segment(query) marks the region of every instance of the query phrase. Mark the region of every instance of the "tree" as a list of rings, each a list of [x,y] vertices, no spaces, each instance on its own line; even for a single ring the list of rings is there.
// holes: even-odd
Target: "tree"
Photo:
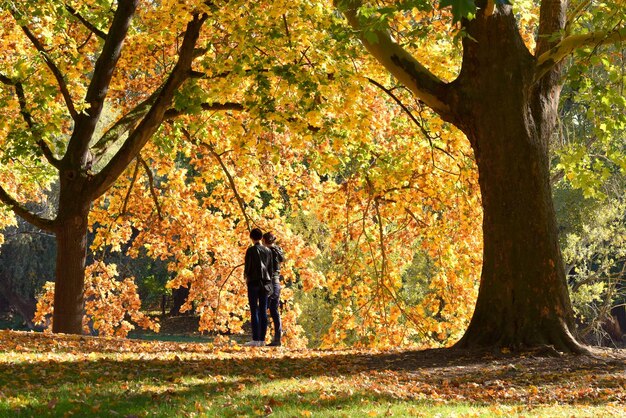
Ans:
[[[549,145],[554,129],[562,81],[561,74],[564,59],[578,48],[595,48],[603,44],[618,42],[626,36],[626,29],[622,24],[625,9],[615,1],[611,13],[603,19],[604,29],[595,27],[592,22],[579,18],[591,2],[583,0],[568,14],[568,2],[561,0],[542,0],[539,12],[536,46],[533,50],[524,43],[513,8],[505,1],[445,1],[440,6],[452,6],[453,20],[460,21],[462,42],[462,61],[457,78],[447,83],[434,74],[390,36],[387,23],[395,14],[413,8],[430,9],[430,2],[399,2],[402,7],[378,9],[359,0],[335,1],[368,51],[420,100],[447,122],[452,123],[465,133],[473,149],[478,168],[484,214],[483,227],[484,246],[482,275],[477,303],[471,322],[458,347],[502,346],[516,348],[552,345],[558,350],[580,352],[586,350],[575,338],[574,322],[557,235],[557,228],[550,187]],[[589,25],[583,34],[571,34],[579,19]],[[417,15],[408,28],[419,27],[420,19]]]
[[[241,282],[241,255],[248,244],[248,229],[255,224],[278,231],[282,242],[289,247],[290,261],[284,266],[286,275],[311,287],[319,276],[305,268],[312,251],[299,237],[293,235],[282,221],[290,203],[295,204],[305,194],[308,180],[315,181],[316,173],[308,173],[301,154],[293,148],[303,148],[304,135],[323,131],[321,119],[314,110],[321,102],[319,90],[333,91],[326,86],[334,80],[325,69],[327,59],[322,52],[299,43],[311,34],[310,15],[322,13],[314,4],[302,3],[292,11],[290,2],[264,2],[230,1],[212,15],[201,36],[202,45],[207,45],[207,52],[194,61],[193,79],[183,86],[166,115],[178,118],[169,121],[142,150],[141,155],[106,193],[94,202],[89,220],[96,234],[91,251],[127,252],[131,257],[143,251],[151,257],[164,259],[173,278],[167,287],[190,287],[190,295],[182,310],[194,307],[200,315],[200,330],[238,332],[245,317],[245,288]],[[133,96],[148,97],[144,83],[156,84],[139,71],[126,80],[133,87],[132,94],[125,94],[114,103],[123,106],[123,99],[142,103]],[[290,305],[284,317],[290,340],[296,337],[295,310]],[[220,105],[226,99],[245,105],[229,107],[246,111],[223,115],[208,111],[228,108],[228,103]],[[160,68],[164,65],[158,60],[156,64],[150,61],[142,68]],[[146,27],[153,28],[163,16],[159,8],[159,14]],[[123,116],[104,135],[125,123]],[[145,37],[148,47],[157,41]],[[100,153],[99,140],[93,148]],[[48,310],[51,304],[41,305]]]
[[[561,96],[558,135],[554,136],[552,174],[552,182],[563,257],[580,339],[593,344],[601,344],[621,340],[617,331],[608,339],[614,315],[622,315],[624,298],[625,251],[623,243],[626,232],[626,217],[624,197],[626,174],[626,119],[623,74],[624,55],[622,44],[605,47],[602,56],[579,50],[566,63],[567,78]]]
[[[352,115],[363,127],[352,127],[336,150],[319,150],[337,160],[333,170],[325,172],[329,179],[322,184],[324,191],[311,198],[316,201],[309,212],[326,230],[320,269],[325,277],[326,296],[322,296],[332,307],[332,320],[321,346],[328,348],[342,345],[388,347],[407,345],[436,346],[457,340],[469,321],[480,265],[481,236],[475,233],[481,217],[476,173],[468,145],[458,130],[442,127],[439,120],[429,116],[400,89],[384,91],[369,80],[359,95],[359,109]],[[411,268],[414,258],[421,256],[428,260],[429,268],[422,271]],[[439,129],[438,135],[430,134],[428,129]],[[396,99],[402,99],[403,107],[397,105]],[[313,243],[320,237],[312,233]],[[367,76],[377,73],[372,68]]]
[[[193,51],[194,71],[182,70],[178,79],[173,74],[179,66],[170,56],[174,56],[190,11],[186,4],[149,8],[135,16],[132,29],[124,42],[132,44],[120,57],[102,113],[85,149],[85,185],[67,193],[68,185],[61,184],[61,202],[55,223],[63,227],[63,198],[83,201],[84,220],[91,204],[93,209],[84,227],[99,229],[91,249],[107,247],[118,252],[132,237],[138,245],[128,252],[133,253],[143,244],[150,256],[169,258],[168,269],[174,273],[170,287],[186,286],[196,279],[189,296],[199,302],[203,329],[223,329],[230,323],[235,331],[242,320],[223,307],[243,306],[244,301],[238,281],[233,280],[241,251],[243,231],[264,216],[276,219],[265,224],[280,229],[281,193],[299,193],[306,188],[276,181],[285,172],[308,179],[302,160],[295,171],[288,159],[283,167],[276,164],[282,157],[295,154],[279,142],[290,137],[285,124],[295,131],[320,132],[322,121],[315,107],[322,101],[317,87],[326,88],[335,78],[326,71],[323,53],[299,43],[312,33],[307,18],[321,11],[314,4],[302,3],[291,14],[289,2],[261,2],[252,7],[245,1],[230,1],[219,9],[199,1],[198,8],[207,12],[210,29],[200,34],[202,46]],[[2,141],[9,146],[4,155],[9,164],[11,156],[30,157],[38,164],[46,144],[23,128],[29,124],[49,142],[53,157],[65,152],[60,161],[70,160],[71,144],[79,125],[73,123],[70,96],[87,89],[93,81],[90,59],[101,53],[99,39],[109,39],[99,28],[109,25],[110,9],[87,2],[77,6],[51,1],[44,4],[27,3],[14,12],[9,1],[4,16],[10,24],[2,39],[10,53],[2,57],[5,75],[1,98],[15,117],[3,119]],[[172,122],[156,133],[154,145],[132,147],[167,86],[171,77],[181,86],[162,118]],[[315,276],[303,268],[307,258],[295,254],[312,252],[297,238],[285,231],[285,239],[293,242],[294,268],[301,279]],[[27,42],[34,42],[16,22],[25,15],[32,15],[33,30],[47,42],[32,56]],[[244,110],[241,104],[225,102],[228,97],[245,104],[246,118],[230,116],[218,121],[212,110]],[[117,161],[125,168],[134,157],[136,162],[118,178],[118,188],[106,171]],[[82,279],[76,278],[73,288],[76,325],[80,315]],[[8,191],[5,201],[15,208],[29,197],[16,194],[19,187]],[[252,170],[265,171],[264,188],[275,193],[270,200]],[[39,314],[42,319],[53,305],[48,291]],[[180,157],[191,160],[194,173],[185,177]],[[67,291],[60,282],[55,290],[55,308]],[[96,265],[90,271],[115,271],[112,266]],[[24,184],[34,184],[34,172],[25,173]],[[97,181],[105,178],[108,188],[88,185]],[[301,147],[304,143],[302,134],[290,136]],[[205,245],[216,239],[216,230],[228,239]],[[183,38],[180,58],[190,51]],[[77,278],[85,262],[73,269]],[[175,20],[163,31],[163,21]],[[137,196],[147,199],[134,206]],[[74,258],[65,255],[63,265]],[[137,187],[144,179],[148,188]],[[129,214],[146,218],[131,220]],[[32,97],[37,106],[25,102]],[[65,307],[56,307],[55,316]],[[43,53],[48,61],[37,58]],[[45,118],[48,123],[34,123]]]
[[[18,215],[38,228],[52,233],[56,236],[57,250],[53,326],[53,332],[81,333],[83,328],[84,286],[88,220],[91,203],[107,191],[159,128],[178,90],[192,75],[192,62],[201,51],[195,49],[202,27],[214,5],[208,2],[191,11],[191,15],[180,10],[167,10],[172,14],[169,29],[160,41],[178,45],[178,59],[164,58],[160,73],[152,74],[137,66],[140,56],[150,44],[147,35],[141,36],[147,22],[155,17],[146,12],[132,33],[131,27],[139,2],[135,0],[119,0],[111,18],[108,8],[91,11],[88,5],[82,5],[86,14],[62,2],[2,2],[2,21],[7,22],[3,43],[15,55],[4,58],[0,80],[5,88],[13,90],[22,121],[11,126],[7,153],[31,152],[35,156],[42,156],[56,170],[60,189],[56,216],[52,219],[44,218],[30,211],[6,190],[0,187],[0,200]],[[107,97],[114,104],[132,102],[132,81],[147,79],[153,88],[133,109],[120,105],[120,112],[126,111],[99,139],[96,135]],[[123,44],[129,40],[133,45],[125,60],[120,60]],[[157,14],[157,20],[163,25],[163,16]],[[54,100],[61,97],[64,108]],[[171,48],[163,48],[163,53],[172,52]],[[98,28],[106,25],[109,33]],[[77,44],[78,38],[87,40]],[[12,74],[8,71],[14,63]],[[112,98],[109,89],[115,92]]]

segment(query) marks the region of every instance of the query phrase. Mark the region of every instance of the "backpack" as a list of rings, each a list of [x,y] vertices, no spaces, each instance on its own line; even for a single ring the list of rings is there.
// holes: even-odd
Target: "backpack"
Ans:
[[[259,260],[261,267],[261,276],[260,283],[267,295],[271,295],[273,292],[273,286],[270,272],[265,264],[261,255],[258,246],[256,250]]]

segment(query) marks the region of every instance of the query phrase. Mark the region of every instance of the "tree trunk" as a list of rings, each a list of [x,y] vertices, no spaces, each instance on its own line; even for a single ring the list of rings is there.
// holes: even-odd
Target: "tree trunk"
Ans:
[[[170,316],[176,316],[181,314],[180,310],[182,306],[187,300],[189,296],[189,287],[180,287],[172,290],[172,306],[170,310]]]
[[[475,152],[484,212],[483,231],[484,242],[483,267],[478,299],[473,318],[463,338],[457,343],[457,347],[507,347],[518,349],[550,345],[561,351],[582,351],[582,346],[573,338],[574,322],[558,240],[556,221],[549,180],[549,137],[552,130],[559,90],[551,87],[546,89],[534,82],[534,59],[524,46],[513,17],[509,12],[486,19],[481,16],[466,24],[472,39],[464,39],[463,67],[457,83],[460,100],[457,117]]]
[[[58,216],[58,228],[56,232],[57,252],[55,289],[54,296],[53,333],[82,334],[83,330],[82,324],[84,312],[84,282],[87,246],[87,234],[90,200],[83,202],[77,199],[85,199],[80,193],[76,192],[77,186],[74,182],[62,180]]]

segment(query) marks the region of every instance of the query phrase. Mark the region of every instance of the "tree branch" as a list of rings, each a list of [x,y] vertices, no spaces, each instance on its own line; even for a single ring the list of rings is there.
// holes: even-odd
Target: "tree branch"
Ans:
[[[292,47],[292,43],[291,36],[288,23],[287,21],[286,14],[283,13],[282,15],[282,19],[284,24],[285,30],[286,35],[288,39],[288,43],[290,47]]]
[[[47,144],[43,139],[38,139],[37,144],[41,151],[45,159],[54,167],[58,169],[60,169],[60,160],[55,157],[52,151]]]
[[[587,6],[591,4],[591,0],[582,0],[578,5],[572,12],[567,14],[567,16],[565,28],[565,32],[568,36],[569,35],[572,25],[574,21],[583,11]]]
[[[18,81],[15,81],[4,75],[0,73],[0,80],[3,84],[13,86],[17,97],[20,108],[20,113],[29,128],[32,132],[35,125],[33,121],[32,116],[27,109],[27,104],[25,95],[22,83]]]
[[[243,216],[246,223],[247,230],[250,231],[251,229],[251,221],[245,209],[245,203],[239,193],[233,178],[223,160],[222,159],[220,154],[216,152],[213,146],[207,143],[200,141],[194,141],[191,135],[187,129],[183,128],[183,132],[186,138],[191,142],[195,142],[204,147],[209,151],[212,156],[216,159],[223,171],[226,176],[229,183],[230,187],[234,194]]]
[[[372,30],[366,35],[368,30],[357,15],[357,11],[362,4],[362,0],[334,0],[350,24],[358,33],[360,40],[368,51],[389,71],[417,97],[445,119],[453,117],[448,99],[448,85],[433,74],[397,43],[393,40],[387,31],[377,30]]]
[[[423,221],[418,218],[417,217],[408,207],[404,207],[405,210],[408,215],[420,226],[425,227],[429,227],[429,225]]]
[[[26,98],[24,92],[22,84],[18,82],[15,85],[16,94],[18,97],[20,107],[20,111],[30,130],[32,135],[40,136],[35,133],[35,125],[31,115],[27,108]],[[36,142],[46,160],[55,168],[59,169],[60,165],[60,160],[57,159],[43,138],[39,138]]]
[[[495,10],[495,1],[493,0],[487,0],[487,3],[485,9],[484,15],[487,17],[488,17],[492,16]]]
[[[611,31],[601,31],[584,34],[571,35],[563,39],[550,49],[540,55],[537,59],[535,80],[539,80],[548,72],[562,61],[566,57],[577,49],[588,46],[596,47],[603,45],[620,43],[626,40],[626,27],[618,27]]]
[[[10,207],[12,211],[26,221],[38,228],[50,232],[55,232],[55,221],[53,220],[43,218],[31,212],[13,198],[0,186],[0,201]]]
[[[152,198],[153,198],[157,212],[159,220],[163,220],[163,218],[160,205],[158,201],[158,197],[154,185],[154,179],[153,174],[150,168],[144,159],[139,155],[137,157],[139,162],[140,162],[147,174],[149,182],[149,186]]]
[[[151,107],[155,102],[162,88],[162,86],[148,98],[139,104],[116,122],[112,127],[108,129],[91,149],[93,157],[93,165],[95,166],[108,151],[112,145],[120,139],[126,133],[135,129],[144,116],[147,114]],[[208,111],[231,110],[245,110],[242,104],[228,102],[226,103],[203,103],[201,106],[203,110]],[[185,114],[185,111],[169,108],[164,115],[164,120],[170,120]]]
[[[6,76],[0,73],[0,82],[6,85],[14,86],[15,84],[15,82],[13,80]]]
[[[438,146],[434,145],[430,134],[423,125],[423,123],[420,123],[407,106],[389,89],[388,89],[378,82],[366,76],[366,78],[369,82],[377,87],[383,91],[393,99],[408,116],[411,120],[420,130],[429,142],[431,149],[431,160],[434,167],[448,173],[455,175],[459,173],[453,173],[437,166],[434,157],[433,150],[436,149],[442,152],[455,161],[455,157],[447,151],[442,148]]]
[[[38,39],[30,30],[26,25],[19,24],[18,13],[15,9],[11,8],[10,11],[16,21],[22,30],[33,45],[43,58],[44,61],[52,73],[56,80],[59,88],[72,119],[76,120],[78,114],[73,103],[67,84],[63,75],[46,50]]]
[[[206,73],[198,71],[191,71],[189,78],[198,79],[206,79],[210,80],[215,79],[223,79],[228,77],[235,72],[228,70],[216,74],[210,75]],[[268,69],[263,68],[259,69],[251,69],[243,70],[244,75],[254,75],[258,73],[266,73],[272,71]],[[237,75],[238,73],[234,73]]]
[[[69,13],[75,17],[90,31],[97,36],[103,40],[106,40],[107,34],[103,31],[99,29],[94,25],[86,19],[71,6],[69,4],[65,4],[65,8]]]
[[[93,165],[95,166],[100,159],[105,155],[112,145],[116,142],[125,134],[135,129],[141,120],[148,112],[156,100],[162,88],[161,86],[149,97],[127,113],[116,122],[113,126],[108,129],[91,149],[93,157]]]
[[[380,273],[381,282],[384,283],[384,280],[387,274],[387,258],[384,241],[384,229],[383,222],[379,207],[379,199],[375,197],[374,201],[374,205],[378,227],[379,239],[379,244],[381,255],[381,275]],[[369,176],[367,180],[369,183]]]
[[[542,0],[540,8],[539,27],[537,37],[537,44],[535,52],[535,56],[539,56],[554,46],[559,41],[553,37],[556,34],[564,28],[566,23],[566,15],[567,1],[561,0]]]
[[[33,120],[31,113],[28,111],[26,98],[23,86],[21,82],[12,80],[10,78],[0,74],[0,81],[4,84],[13,86],[17,97],[20,108],[20,112],[30,131],[32,136],[40,136],[35,133],[36,126]],[[43,139],[38,139],[37,143],[43,155],[49,163],[58,169],[60,162],[54,155],[49,147]]]
[[[121,54],[122,47],[139,1],[140,0],[120,0],[103,47],[95,65],[93,74],[85,98],[85,103],[90,107],[78,117],[75,128],[69,142],[65,158],[69,159],[75,164],[85,156],[103,108],[104,103],[113,74]]]
[[[140,162],[138,158],[137,158],[135,166],[133,171],[133,175],[123,203],[122,209],[120,213],[120,217],[121,216],[125,215],[127,210],[128,204],[132,190],[135,184],[138,177]]]
[[[93,33],[89,32],[85,40],[79,45],[76,48],[77,51],[80,51],[87,45],[91,38],[93,34]]]
[[[202,110],[207,111],[217,111],[228,110],[243,111],[244,107],[241,103],[227,102],[225,103],[202,103],[201,106]],[[164,119],[167,120],[173,119],[181,115],[186,114],[186,112],[184,111],[171,108],[166,111],[164,115]]]
[[[233,267],[227,276],[219,287],[218,292],[217,302],[215,310],[215,320],[217,324],[217,319],[221,303],[221,294],[224,287],[231,277],[235,271],[237,269],[246,265],[244,264],[246,263],[242,263],[238,265],[234,267]]]
[[[129,137],[107,165],[98,174],[94,176],[90,187],[94,198],[100,196],[111,186],[132,160],[136,157],[147,142],[159,128],[172,101],[174,94],[182,84],[189,77],[195,46],[202,26],[208,17],[206,14],[201,15],[195,14],[193,19],[188,23],[180,50],[177,62],[150,109],[136,128],[130,133]]]

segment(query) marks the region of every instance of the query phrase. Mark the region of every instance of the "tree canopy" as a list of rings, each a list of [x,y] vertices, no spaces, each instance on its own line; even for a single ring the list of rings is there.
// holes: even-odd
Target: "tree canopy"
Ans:
[[[620,47],[612,46],[604,56],[597,52],[603,45],[618,44],[624,35],[624,7],[618,0],[595,6],[584,0],[568,8],[561,2],[507,2],[441,1],[334,2],[288,1],[236,1],[192,2],[98,1],[1,2],[0,87],[2,164],[0,171],[1,226],[15,223],[14,214],[56,235],[58,243],[86,240],[81,247],[59,252],[85,254],[87,230],[93,235],[89,250],[91,266],[57,259],[57,277],[79,276],[69,287],[80,294],[72,315],[79,315],[85,298],[86,321],[100,333],[124,335],[134,326],[159,327],[141,313],[135,279],[105,260],[108,253],[142,254],[165,261],[170,277],[168,288],[189,287],[189,299],[183,308],[199,313],[201,331],[240,332],[246,307],[241,265],[250,227],[276,231],[288,253],[285,321],[291,345],[307,342],[297,320],[301,310],[298,292],[315,292],[333,308],[324,343],[393,346],[410,343],[449,344],[460,338],[473,315],[483,257],[482,208],[487,208],[486,226],[500,215],[490,210],[491,173],[508,173],[494,197],[506,205],[519,206],[520,196],[506,193],[521,188],[521,177],[537,177],[531,193],[543,196],[547,226],[527,227],[528,214],[514,214],[519,223],[511,228],[541,231],[551,252],[526,271],[538,276],[562,269],[553,289],[565,286],[550,195],[547,142],[561,143],[554,160],[554,181],[568,181],[590,197],[602,197],[601,184],[617,170],[626,171],[623,143],[624,93],[603,86],[623,82]],[[493,229],[487,229],[485,261],[482,284],[493,265],[493,277],[508,276],[517,256],[536,244],[521,232],[492,240]],[[534,121],[524,129],[546,151],[533,162],[520,161],[526,145],[489,152],[489,146],[507,135],[516,144],[514,129],[494,126],[512,115]],[[30,204],[47,200],[46,189],[60,183],[59,201],[52,199],[52,215],[33,213]],[[58,300],[50,283],[40,301],[38,319],[44,323]],[[563,64],[569,79],[563,98],[563,129],[554,128],[558,98]],[[505,56],[506,48],[486,45],[493,35],[515,42],[520,54]],[[532,105],[504,108],[518,98],[532,95]],[[558,297],[550,308],[569,310],[569,297]],[[525,336],[500,342],[505,345],[536,343]],[[498,169],[486,165],[503,154],[516,161],[503,161]],[[484,123],[493,125],[494,138],[483,137]],[[616,114],[595,125],[597,115]],[[84,226],[70,233],[67,227],[77,223]],[[522,291],[497,290],[498,296]],[[511,272],[511,284],[523,280]]]

